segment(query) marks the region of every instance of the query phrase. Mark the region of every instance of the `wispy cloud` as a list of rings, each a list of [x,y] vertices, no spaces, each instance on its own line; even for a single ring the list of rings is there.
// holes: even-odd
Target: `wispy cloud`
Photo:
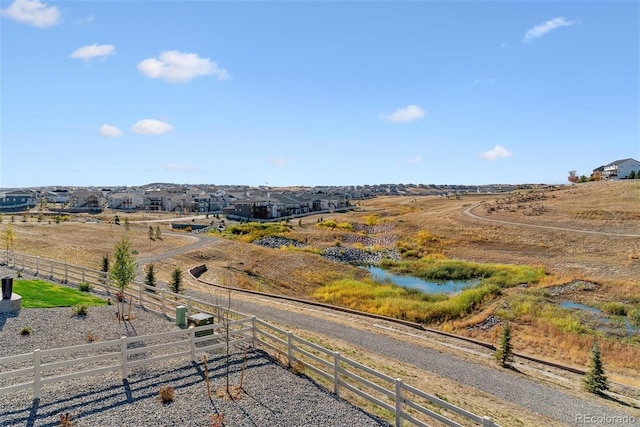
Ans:
[[[94,15],[92,14],[89,15],[83,18],[76,20],[76,23],[80,25],[89,25],[93,23],[95,19]]]
[[[166,171],[174,171],[192,173],[198,173],[201,171],[200,170],[194,167],[186,165],[180,164],[170,163],[172,164],[165,164],[162,168]]]
[[[481,154],[481,158],[488,161],[492,161],[498,158],[510,157],[513,154],[504,147],[499,145],[495,145],[493,149],[485,152]]]
[[[556,17],[532,28],[527,31],[523,39],[523,43],[530,43],[534,40],[543,36],[553,30],[561,27],[568,26],[572,26],[576,22],[568,20],[563,17]]]
[[[271,158],[269,161],[270,164],[281,167],[286,165],[287,163],[286,159],[282,158]]]
[[[92,45],[84,46],[77,49],[69,56],[72,58],[77,59],[81,59],[87,61],[99,57],[104,58],[115,53],[115,47],[112,45],[102,45],[94,44]]]
[[[407,162],[409,164],[414,164],[421,163],[423,159],[422,158],[421,156],[415,156],[415,157],[408,159]]]
[[[215,77],[218,80],[226,80],[232,78],[225,69],[219,67],[217,63],[207,58],[200,58],[196,53],[183,53],[175,50],[162,52],[158,58],[148,58],[139,63],[137,67],[139,71],[149,78],[160,79],[174,83],[179,82],[184,83],[188,82],[197,77],[210,75]]]
[[[157,134],[155,135],[163,134],[169,132],[173,130],[173,126],[165,122],[153,119],[145,119],[139,121],[132,126],[132,132],[140,134]]]
[[[111,137],[119,137],[123,134],[121,130],[115,126],[105,124],[100,127],[99,132],[102,136]]]
[[[426,112],[421,108],[415,105],[409,105],[409,106],[402,108],[397,109],[397,110],[390,114],[386,114],[382,113],[379,115],[379,119],[385,121],[396,123],[404,123],[409,122],[423,118]]]
[[[48,6],[38,0],[16,0],[6,8],[1,10],[0,13],[4,16],[15,21],[24,23],[41,28],[53,26],[61,22],[61,14],[57,6]]]

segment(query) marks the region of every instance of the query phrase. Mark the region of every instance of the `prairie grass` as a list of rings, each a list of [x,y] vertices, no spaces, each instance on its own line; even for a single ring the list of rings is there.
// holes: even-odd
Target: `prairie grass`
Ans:
[[[319,227],[323,227],[342,230],[353,231],[354,227],[351,223],[347,222],[338,222],[332,219],[331,219],[320,222],[316,225]]]
[[[501,293],[500,287],[494,284],[482,285],[467,289],[454,296],[447,296],[443,294],[427,294],[414,289],[405,288],[389,283],[379,283],[369,280],[342,279],[334,282],[317,290],[313,296],[317,300],[328,303],[362,311],[420,323],[429,323],[461,318],[475,310],[488,301],[492,300]]]
[[[545,274],[545,269],[541,267],[532,267],[524,265],[490,264],[484,264],[459,260],[431,257],[427,257],[416,261],[397,261],[385,259],[380,265],[396,274],[405,274],[429,280],[463,280],[482,279],[482,284],[492,284],[502,287],[508,287],[520,284],[534,284],[539,282]]]
[[[233,225],[227,228],[222,234],[226,237],[233,238],[248,242],[261,238],[266,237],[279,235],[280,236],[284,235],[290,232],[292,228],[287,222],[271,223],[249,222],[249,223]]]

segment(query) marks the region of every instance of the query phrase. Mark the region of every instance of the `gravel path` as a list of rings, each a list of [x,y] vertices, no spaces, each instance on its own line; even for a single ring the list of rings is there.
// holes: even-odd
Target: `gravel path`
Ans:
[[[320,319],[315,316],[309,316],[244,300],[235,300],[234,309],[242,312],[254,314],[262,319],[314,332],[336,339],[346,341],[374,354],[380,354],[418,367],[480,390],[495,396],[499,399],[519,405],[542,415],[569,425],[575,425],[577,414],[588,414],[605,417],[620,417],[621,421],[633,414],[636,423],[640,424],[640,412],[636,409],[616,408],[597,403],[596,399],[586,397],[581,398],[538,383],[521,374],[492,368],[488,366],[472,362],[430,349],[357,328],[350,328],[329,319]],[[611,423],[596,423],[589,425],[612,425]],[[632,423],[621,423],[613,425],[633,425]]]
[[[0,426],[59,426],[61,414],[69,413],[76,426],[209,426],[213,415],[223,415],[225,426],[386,426],[390,425],[366,413],[314,384],[303,376],[294,375],[261,350],[247,353],[242,397],[233,400],[216,397],[215,391],[224,389],[226,382],[226,364],[223,354],[209,352],[207,356],[213,399],[207,397],[202,360],[195,364],[186,358],[164,361],[129,370],[128,381],[122,381],[119,371],[51,384],[43,384],[41,400],[33,400],[33,391],[29,389],[3,395],[0,399]],[[99,342],[165,331],[180,330],[171,320],[132,306],[133,322],[118,323],[114,306],[90,307],[86,317],[71,317],[71,308],[23,309],[16,315],[0,314],[0,357],[30,352],[37,348],[46,349],[87,343],[89,334]],[[230,358],[230,386],[239,386],[243,353],[236,353]],[[157,394],[161,386],[172,386],[176,392],[174,402],[162,404]],[[44,357],[44,363],[67,359],[68,354]],[[31,326],[32,334],[23,336],[19,333],[24,326]],[[53,374],[69,373],[68,368],[58,368]],[[102,361],[83,368],[90,369],[111,361]],[[23,366],[15,363],[2,368],[13,369]],[[117,351],[117,347],[99,350],[104,353]],[[9,379],[0,381],[4,386],[15,382]],[[73,353],[76,358],[90,353]],[[165,342],[159,339],[146,344]],[[28,381],[28,376],[16,382]],[[8,273],[0,268],[1,276]]]

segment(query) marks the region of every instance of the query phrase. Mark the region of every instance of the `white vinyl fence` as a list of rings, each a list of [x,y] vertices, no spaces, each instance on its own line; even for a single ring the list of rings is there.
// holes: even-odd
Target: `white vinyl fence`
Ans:
[[[113,371],[121,371],[122,378],[126,380],[130,368],[173,358],[186,358],[196,362],[197,353],[224,349],[228,345],[234,348],[245,345],[282,356],[293,371],[305,374],[337,395],[362,406],[363,401],[383,409],[394,415],[396,427],[404,425],[428,426],[434,419],[447,426],[479,425],[485,427],[500,427],[489,418],[479,416],[406,384],[401,380],[377,371],[317,344],[271,325],[253,316],[248,316],[213,304],[165,291],[147,292],[147,286],[136,282],[138,290],[125,294],[146,308],[153,305],[159,312],[175,319],[175,306],[186,305],[190,314],[194,308],[217,316],[218,323],[168,332],[47,350],[36,350],[30,353],[0,358],[0,395],[33,387],[34,397],[39,398],[43,385]],[[89,283],[109,294],[113,289],[109,284],[108,277],[102,272],[23,254],[11,254],[6,264],[13,268],[70,283]],[[76,366],[74,373],[56,374],[56,368]],[[71,356],[67,360],[47,362],[47,358],[56,355]]]

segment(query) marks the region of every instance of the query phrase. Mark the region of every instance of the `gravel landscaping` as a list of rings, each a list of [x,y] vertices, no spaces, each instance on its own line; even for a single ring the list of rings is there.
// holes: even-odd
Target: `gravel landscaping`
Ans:
[[[74,426],[115,426],[119,425],[146,426],[211,426],[211,416],[219,415],[225,426],[384,426],[389,425],[319,387],[302,375],[296,375],[283,367],[265,352],[248,350],[241,395],[234,400],[217,396],[215,392],[226,388],[226,357],[220,353],[207,353],[212,399],[208,396],[202,359],[192,363],[188,358],[178,358],[129,369],[128,381],[122,381],[120,370],[42,386],[42,399],[33,400],[33,390],[29,389],[3,395],[0,401],[0,425],[54,426],[61,425],[61,416],[68,413]],[[180,329],[170,320],[133,306],[131,312],[134,321],[118,323],[114,306],[90,307],[85,317],[72,317],[70,308],[23,309],[16,315],[0,314],[0,357],[59,347],[85,344],[91,340],[98,342]],[[231,387],[239,387],[244,356],[244,352],[235,352],[230,357],[229,383]],[[172,402],[162,403],[159,397],[159,389],[164,386],[173,387],[176,396]],[[68,354],[43,357],[43,364],[70,358]],[[115,364],[112,360],[94,362],[82,369],[92,369],[103,364]],[[68,366],[53,371],[58,375],[71,372]],[[93,354],[117,351],[112,348],[93,350]],[[13,363],[1,368],[5,370],[26,366]],[[26,325],[32,329],[30,334],[22,336],[21,331]],[[1,380],[0,385],[13,384],[15,379]],[[73,354],[73,358],[88,356],[88,352]],[[16,272],[0,269],[1,276]],[[17,381],[29,381],[28,376]],[[150,343],[162,342],[160,338]]]

